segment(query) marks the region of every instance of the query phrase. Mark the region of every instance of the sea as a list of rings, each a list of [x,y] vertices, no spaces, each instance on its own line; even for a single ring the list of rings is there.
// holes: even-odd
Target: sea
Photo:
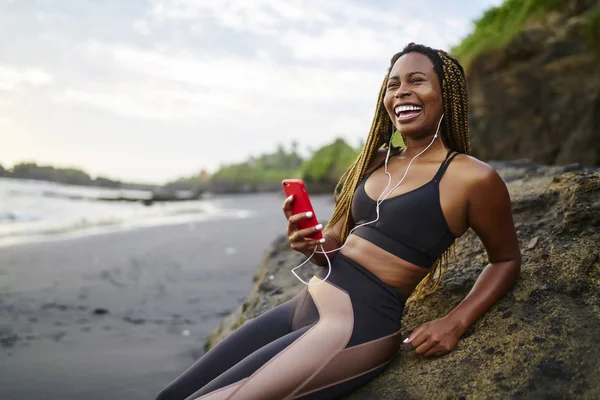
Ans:
[[[201,199],[171,202],[154,202],[150,205],[146,205],[144,200],[150,199],[152,195],[150,191],[78,186],[35,180],[0,178],[0,246],[4,246],[24,242],[57,240],[98,233],[104,233],[147,226],[151,226],[216,219],[238,219],[252,217],[252,210],[224,205],[228,201],[207,196]],[[133,201],[114,201],[124,197]]]

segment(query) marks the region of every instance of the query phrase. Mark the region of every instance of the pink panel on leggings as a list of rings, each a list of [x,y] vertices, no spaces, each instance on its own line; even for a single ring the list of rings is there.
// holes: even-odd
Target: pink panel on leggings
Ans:
[[[298,393],[298,397],[341,383],[365,374],[391,361],[398,351],[401,339],[400,332],[382,338],[345,349],[339,353],[306,385]]]
[[[309,286],[308,290],[319,312],[319,322],[251,375],[240,388],[229,396],[226,400],[273,400],[290,399],[341,351],[345,348],[351,336],[354,322],[352,304],[347,293],[328,282],[317,285]],[[319,278],[313,277],[311,283],[319,282]],[[201,398],[208,400],[214,400],[210,395]]]

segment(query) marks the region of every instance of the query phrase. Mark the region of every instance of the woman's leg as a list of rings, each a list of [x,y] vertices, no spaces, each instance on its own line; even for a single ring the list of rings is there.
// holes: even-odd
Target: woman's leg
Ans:
[[[371,381],[384,371],[388,365],[387,363],[383,365],[363,374],[351,379],[339,382],[330,386],[328,386],[320,390],[304,395],[300,395],[293,398],[300,400],[330,400],[337,399],[354,391],[360,387],[365,385]]]
[[[161,391],[156,400],[183,400],[203,387],[220,375],[260,348],[287,335],[295,329],[299,328],[298,321],[305,325],[316,320],[316,318],[310,320],[299,316],[310,314],[302,311],[313,301],[306,301],[310,297],[305,289],[294,298],[262,314],[258,317],[248,321],[208,352],[166,388]]]
[[[271,360],[305,334],[311,327],[310,325],[290,333],[264,346],[247,357],[190,396],[185,400],[193,400],[200,399],[205,400],[220,399],[226,397],[224,394],[229,391],[235,391],[246,382],[248,378],[261,368],[264,364]],[[278,382],[270,382],[275,386]]]
[[[186,400],[262,400],[267,399],[278,400],[296,398],[305,387],[305,394],[324,388],[332,380],[337,381],[339,373],[346,371],[350,360],[350,365],[374,358],[369,356],[372,347],[362,346],[344,353],[345,347],[349,341],[353,330],[353,312],[351,302],[347,293],[333,285],[327,283],[309,286],[306,302],[310,306],[301,306],[298,315],[318,315],[317,321],[294,331],[261,348],[218,377]],[[314,388],[309,384],[333,361],[333,373],[326,372]],[[297,320],[307,321],[309,318],[293,318]],[[358,366],[357,372],[362,372],[362,366]],[[343,374],[342,379],[346,379],[348,374]],[[357,361],[353,359],[362,355]]]

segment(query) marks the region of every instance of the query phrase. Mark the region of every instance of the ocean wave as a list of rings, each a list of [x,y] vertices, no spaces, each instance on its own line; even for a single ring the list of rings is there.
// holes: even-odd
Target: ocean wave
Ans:
[[[113,217],[95,219],[83,218],[76,220],[54,222],[50,223],[37,221],[27,221],[31,223],[11,224],[13,229],[8,229],[0,222],[0,246],[3,246],[26,242],[56,240],[102,233],[107,233],[137,228],[184,223],[191,223],[219,219],[241,219],[250,217],[253,213],[249,210],[223,209],[214,208],[210,210],[188,209],[173,210],[163,214],[139,216],[137,218]]]
[[[31,213],[4,212],[0,212],[0,222],[14,222],[35,221],[41,219],[39,215]]]
[[[47,182],[0,179],[0,246],[13,243],[54,239],[135,228],[214,219],[246,218],[252,215],[250,211],[225,205],[217,199],[187,200],[171,202],[162,202],[146,205],[140,201],[97,201],[102,198],[126,196],[130,199],[136,197],[143,199],[145,194],[140,191],[126,191],[101,188],[77,187]]]

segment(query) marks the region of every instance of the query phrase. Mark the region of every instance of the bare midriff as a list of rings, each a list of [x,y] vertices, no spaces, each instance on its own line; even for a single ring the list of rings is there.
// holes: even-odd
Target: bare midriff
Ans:
[[[428,273],[431,269],[417,266],[398,257],[384,250],[372,243],[362,238],[355,235],[350,235],[347,240],[346,245],[339,251],[345,256],[355,261],[374,274],[385,283],[394,288],[401,294],[406,297],[410,296],[418,284]]]

